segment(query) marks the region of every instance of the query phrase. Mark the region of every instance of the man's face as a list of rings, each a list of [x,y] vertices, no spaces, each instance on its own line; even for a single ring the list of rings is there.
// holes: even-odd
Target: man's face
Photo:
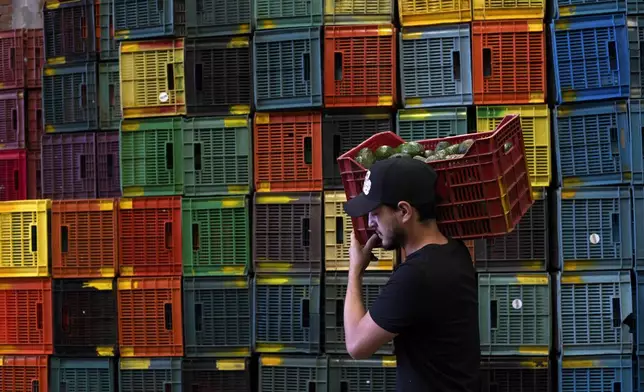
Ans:
[[[381,240],[383,249],[388,250],[394,250],[402,247],[406,241],[406,233],[400,221],[400,214],[394,209],[388,206],[381,206],[369,213],[368,222],[369,220],[369,228],[375,231]]]

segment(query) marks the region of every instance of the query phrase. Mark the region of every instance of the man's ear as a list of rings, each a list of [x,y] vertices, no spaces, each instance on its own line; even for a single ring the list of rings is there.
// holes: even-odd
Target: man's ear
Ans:
[[[413,214],[413,210],[411,206],[408,202],[402,201],[398,203],[398,209],[401,214],[401,216],[403,223],[407,222],[407,221],[411,220]]]

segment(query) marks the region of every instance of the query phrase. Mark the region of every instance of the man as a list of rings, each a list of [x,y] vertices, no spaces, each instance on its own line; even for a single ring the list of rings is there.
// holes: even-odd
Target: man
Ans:
[[[430,166],[418,160],[406,158],[396,158],[376,162],[367,173],[362,193],[345,204],[345,211],[352,217],[369,216],[369,226],[376,232],[363,247],[353,234],[350,255],[349,282],[345,301],[344,324],[347,350],[354,359],[368,358],[393,338],[397,363],[397,392],[473,392],[479,390],[479,373],[480,349],[478,319],[478,293],[475,272],[469,252],[463,242],[445,237],[438,228],[435,216],[436,197],[435,186],[437,175]],[[386,250],[403,249],[408,257],[399,265],[369,311],[364,310],[361,291],[363,273],[372,259],[372,249],[380,244]]]

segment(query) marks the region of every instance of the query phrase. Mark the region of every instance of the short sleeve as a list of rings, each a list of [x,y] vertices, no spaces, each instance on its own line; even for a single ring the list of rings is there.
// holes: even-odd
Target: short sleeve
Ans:
[[[369,310],[371,316],[375,323],[388,332],[397,334],[414,324],[422,312],[421,303],[426,300],[426,296],[422,292],[422,278],[423,272],[412,266],[403,264],[393,274]]]

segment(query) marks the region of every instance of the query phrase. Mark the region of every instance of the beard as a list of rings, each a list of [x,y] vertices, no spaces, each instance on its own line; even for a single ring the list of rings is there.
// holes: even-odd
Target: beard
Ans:
[[[407,236],[404,230],[400,228],[394,228],[390,237],[384,238],[382,240],[382,249],[389,251],[396,250],[403,247],[407,240]]]

